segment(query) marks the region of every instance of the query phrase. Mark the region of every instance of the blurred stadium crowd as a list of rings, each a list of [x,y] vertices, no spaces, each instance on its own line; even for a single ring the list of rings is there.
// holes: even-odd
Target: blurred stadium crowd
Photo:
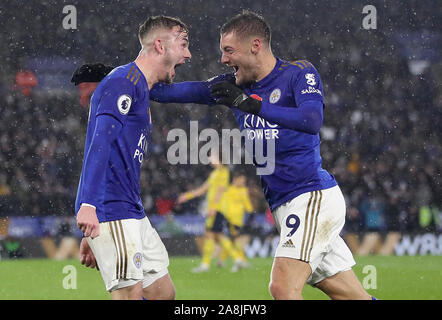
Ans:
[[[437,2],[429,2],[417,12],[412,9],[419,1],[398,2],[372,1],[378,10],[379,21],[377,30],[365,30],[361,27],[363,2],[343,1],[318,4],[267,1],[265,9],[258,1],[242,1],[241,7],[261,12],[273,28],[273,50],[276,55],[287,60],[307,59],[314,64],[322,76],[326,102],[324,125],[321,132],[323,167],[335,175],[347,198],[348,214],[346,229],[352,231],[418,231],[438,228],[442,199],[441,175],[442,167],[442,66],[440,54],[441,34],[440,7]],[[1,68],[0,93],[0,216],[29,215],[73,215],[75,195],[82,162],[88,107],[80,105],[79,90],[69,85],[70,73],[64,72],[65,83],[61,87],[40,88],[44,82],[37,71],[29,67],[29,60],[55,56],[61,57],[65,67],[72,73],[81,63],[98,61],[112,65],[121,65],[133,60],[138,52],[137,26],[149,15],[164,14],[178,16],[191,27],[191,43],[192,61],[178,69],[176,81],[208,79],[216,74],[231,71],[221,66],[218,29],[226,19],[240,11],[237,3],[215,5],[209,1],[178,1],[174,3],[156,0],[142,3],[126,1],[89,2],[71,1],[77,7],[78,30],[64,30],[61,25],[62,5],[56,8],[49,2],[28,1],[33,5],[22,6],[20,1],[8,3],[6,10],[9,16],[0,23],[8,33],[5,45],[0,47]],[[201,165],[170,165],[167,160],[167,133],[174,128],[189,129],[189,120],[197,120],[200,128],[236,128],[235,119],[225,107],[189,106],[152,104],[153,129],[148,158],[144,161],[141,182],[144,204],[148,214],[196,212],[202,199],[193,200],[188,206],[173,208],[173,200],[178,194],[202,183],[208,176],[211,168]],[[266,211],[253,167],[247,166],[256,212]],[[20,78],[26,70],[31,71],[32,81],[21,83]]]

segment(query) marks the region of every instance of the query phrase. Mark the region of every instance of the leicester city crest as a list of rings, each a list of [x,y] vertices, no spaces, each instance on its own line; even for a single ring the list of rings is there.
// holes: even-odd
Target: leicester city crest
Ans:
[[[135,254],[133,258],[134,266],[135,264],[136,268],[140,269],[142,264],[142,256],[140,252],[139,252],[135,253]]]
[[[281,96],[281,90],[278,88],[277,88],[273,90],[269,97],[269,102],[273,104],[277,102],[277,100],[278,102]]]

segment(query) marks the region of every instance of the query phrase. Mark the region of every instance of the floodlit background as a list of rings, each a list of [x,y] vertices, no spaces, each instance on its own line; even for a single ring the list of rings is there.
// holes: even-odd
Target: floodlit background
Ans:
[[[306,59],[313,63],[322,77],[326,105],[321,132],[323,167],[335,176],[346,197],[348,218],[342,234],[359,261],[358,272],[361,280],[371,272],[362,270],[365,265],[373,265],[377,274],[377,286],[368,288],[376,296],[392,299],[411,298],[440,299],[442,255],[442,189],[441,185],[442,155],[442,7],[439,1],[260,1],[159,1],[18,1],[1,1],[0,8],[0,221],[0,299],[107,298],[98,273],[80,266],[77,260],[80,233],[75,224],[74,202],[82,163],[89,99],[96,85],[86,84],[76,87],[70,81],[71,73],[84,63],[101,62],[115,67],[133,61],[139,52],[138,27],[148,16],[162,14],[179,17],[190,26],[191,62],[177,69],[176,81],[205,80],[218,74],[232,71],[220,64],[219,28],[229,18],[246,8],[262,14],[273,30],[272,48],[275,55],[289,61]],[[238,127],[236,121],[228,108],[152,103],[153,132],[149,146],[149,156],[143,163],[141,181],[143,203],[150,219],[161,235],[171,256],[171,274],[177,286],[177,298],[194,299],[265,299],[270,297],[267,287],[273,251],[278,240],[253,166],[241,165],[248,174],[248,184],[255,212],[247,221],[246,252],[255,267],[249,276],[262,279],[263,284],[236,297],[228,290],[217,289],[212,292],[198,292],[198,281],[210,281],[210,276],[191,275],[190,284],[184,282],[190,268],[198,264],[204,224],[204,197],[198,198],[180,206],[173,206],[177,195],[204,182],[212,169],[203,165],[171,165],[167,160],[167,133],[176,127],[189,131],[189,121],[198,121],[199,128],[230,129]],[[30,282],[26,275],[31,266],[53,274],[47,278],[63,295],[57,294],[57,289],[26,295],[17,284]],[[80,285],[75,290],[63,287],[63,267],[74,265]],[[213,271],[238,285],[243,278],[223,270]],[[193,284],[197,287],[186,293],[180,289]],[[309,290],[306,297],[322,298]],[[95,291],[86,289],[93,281],[96,285]]]

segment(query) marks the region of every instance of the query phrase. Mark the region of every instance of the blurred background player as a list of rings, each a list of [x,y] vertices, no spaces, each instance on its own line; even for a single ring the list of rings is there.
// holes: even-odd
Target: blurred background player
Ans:
[[[248,189],[246,185],[246,176],[241,172],[235,172],[233,175],[232,182],[222,196],[221,205],[221,211],[227,220],[229,235],[234,247],[236,258],[235,262],[232,268],[232,272],[236,272],[241,268],[246,268],[251,266],[246,260],[242,239],[240,238],[244,224],[245,216],[245,212],[252,213],[253,207],[249,195]],[[224,250],[222,250],[219,261],[220,265],[224,265],[224,260],[228,257],[228,253]]]
[[[142,48],[137,58],[133,62],[116,68],[101,81],[91,99],[89,119],[84,152],[84,158],[75,207],[78,226],[84,234],[80,247],[81,262],[87,266],[94,267],[97,263],[106,287],[113,299],[175,299],[175,289],[168,272],[169,258],[165,247],[155,230],[147,219],[140,196],[140,171],[142,162],[147,153],[147,146],[152,128],[150,112],[149,91],[154,84],[160,81],[171,83],[175,75],[175,67],[186,62],[191,56],[188,46],[188,27],[178,19],[164,16],[149,17],[139,28],[139,38]],[[79,74],[74,74],[72,81],[77,82]]]
[[[207,212],[205,225],[206,227],[202,255],[202,261],[200,265],[190,270],[195,273],[204,272],[209,271],[213,253],[215,249],[215,243],[219,244],[228,254],[236,259],[232,243],[227,237],[223,235],[223,229],[226,224],[225,218],[221,211],[220,205],[223,194],[227,189],[230,178],[229,169],[221,163],[220,158],[218,154],[212,154],[210,158],[210,163],[214,170],[210,174],[205,183],[196,189],[181,194],[177,199],[177,204],[181,204],[194,198],[206,194],[207,206],[206,212]]]

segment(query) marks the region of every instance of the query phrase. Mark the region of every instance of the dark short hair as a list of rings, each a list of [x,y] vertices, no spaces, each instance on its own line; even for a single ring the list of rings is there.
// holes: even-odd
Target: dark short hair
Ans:
[[[243,38],[253,36],[259,36],[266,40],[268,44],[270,44],[271,38],[271,31],[270,27],[261,15],[247,10],[244,10],[243,12],[233,17],[229,20],[221,27],[220,32],[221,35],[233,32],[237,34],[238,36]]]
[[[243,171],[245,170],[238,169],[234,171],[233,170],[232,176],[232,180],[239,177],[243,176],[247,178],[247,176],[245,172]]]
[[[182,32],[189,32],[188,26],[178,18],[167,16],[161,15],[159,16],[153,16],[148,18],[145,22],[140,25],[139,29],[139,33],[138,33],[140,41],[147,35],[151,32],[160,29],[165,29],[169,30],[176,26],[180,27]]]

